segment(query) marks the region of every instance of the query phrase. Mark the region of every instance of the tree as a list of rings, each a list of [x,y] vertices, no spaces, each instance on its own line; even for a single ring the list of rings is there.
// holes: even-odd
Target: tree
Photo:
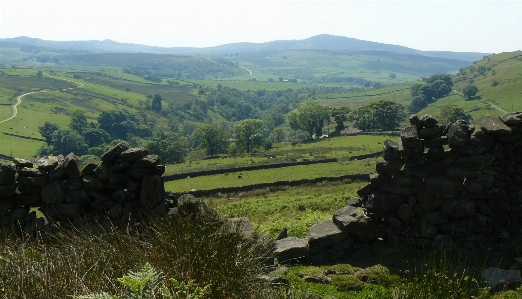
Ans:
[[[355,121],[354,126],[355,127],[362,131],[393,130],[397,128],[399,124],[406,116],[404,111],[405,107],[397,103],[387,100],[382,100],[375,102],[371,102],[366,105],[355,110],[351,115],[350,119]]]
[[[77,132],[72,130],[68,130],[58,129],[53,133],[52,140],[53,153],[62,154],[66,155],[71,152],[73,152],[79,156],[83,155],[87,153],[88,147],[83,138]]]
[[[428,104],[424,95],[418,95],[412,99],[411,103],[408,107],[408,110],[413,113],[415,113],[423,109],[428,106]]]
[[[478,92],[478,88],[474,85],[470,84],[463,88],[462,92],[467,99],[471,99],[475,97]]]
[[[160,95],[156,94],[155,94],[152,100],[151,109],[155,111],[160,112],[162,109],[162,97]]]
[[[38,128],[39,132],[44,138],[47,145],[51,145],[53,133],[59,129],[59,125],[48,122],[45,122],[43,126],[39,126]]]
[[[187,137],[179,136],[174,133],[168,132],[170,133],[160,133],[156,135],[152,141],[147,144],[146,148],[152,153],[157,154],[161,158],[163,163],[180,163],[184,162],[184,161],[189,149],[189,145]]]
[[[84,130],[88,128],[88,123],[86,115],[85,117],[85,112],[80,110],[77,110],[72,113],[71,117],[71,121],[68,127],[82,135]]]
[[[43,75],[42,71],[39,70],[36,75],[38,77],[42,77]]]
[[[333,107],[331,116],[333,117],[336,124],[335,130],[335,134],[340,134],[342,130],[343,130],[347,127],[344,124],[345,121],[347,121],[351,110],[347,107],[340,107],[338,108],[334,108]]]
[[[215,125],[204,125],[196,128],[194,132],[193,137],[199,141],[199,147],[203,148],[208,156],[212,157],[218,154],[222,153],[226,153],[228,148],[230,135],[225,131],[221,130]]]
[[[108,143],[109,143],[111,139],[109,134],[104,130],[99,128],[88,128],[83,131],[83,137],[85,141],[88,145],[89,147],[93,147]]]
[[[309,139],[313,138],[314,133],[316,137],[320,137],[322,134],[322,130],[325,124],[330,121],[331,108],[325,105],[322,105],[315,101],[308,100],[297,105],[297,109],[291,112],[287,115],[287,119],[289,124],[292,129],[297,130],[302,130],[308,133]]]
[[[254,119],[246,119],[239,122],[234,125],[234,129],[236,142],[236,147],[241,151],[245,151],[249,153],[256,148],[262,146],[264,141],[263,134],[263,128],[264,124],[263,121]]]
[[[454,105],[449,104],[444,106],[441,110],[440,114],[440,118],[443,123],[447,123],[449,122],[453,123],[460,119],[460,120],[464,120],[469,123],[472,119],[471,115],[465,113],[463,109],[455,105]]]

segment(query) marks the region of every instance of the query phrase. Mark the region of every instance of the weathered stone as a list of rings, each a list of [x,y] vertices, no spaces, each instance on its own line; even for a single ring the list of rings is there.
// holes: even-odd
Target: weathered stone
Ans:
[[[392,215],[386,215],[384,218],[384,222],[387,226],[392,228],[395,230],[402,230],[404,227],[404,223],[398,218]]]
[[[423,129],[418,132],[418,137],[421,139],[433,139],[439,137],[442,131],[441,127],[438,126],[438,125],[434,125],[436,126],[428,127]]]
[[[140,202],[143,207],[152,207],[159,203],[163,200],[165,192],[163,182],[160,176],[145,176],[142,180],[142,186],[140,194]]]
[[[521,274],[519,270],[506,270],[494,267],[490,267],[482,272],[481,276],[487,281],[489,290],[492,291],[496,291],[505,290],[509,289],[516,288],[521,285],[522,281]]]
[[[164,165],[157,165],[154,169],[153,167],[152,174],[156,175],[161,176],[165,173],[166,169],[166,166]]]
[[[153,168],[159,165],[160,161],[159,157],[156,155],[150,154],[138,159],[133,163],[133,167],[136,168]]]
[[[121,153],[121,159],[124,161],[133,161],[143,157],[149,154],[149,152],[146,148],[142,147],[135,147],[137,148],[132,148],[125,151]]]
[[[402,160],[391,160],[393,161],[378,160],[376,164],[376,169],[377,173],[387,175],[393,175],[399,171],[402,167],[404,163],[403,162]]]
[[[114,173],[110,178],[107,184],[107,187],[111,189],[115,189],[121,187],[125,187],[128,181],[129,181],[129,177],[127,175],[119,173]]]
[[[425,114],[421,116],[419,120],[423,127],[428,128],[433,127],[438,124],[438,122],[432,115],[428,114]]]
[[[465,126],[455,125],[454,123],[449,129],[447,134],[449,147],[460,147],[465,145],[469,139],[468,132],[468,128]]]
[[[484,174],[482,174],[479,178],[475,180],[473,179],[466,179],[464,183],[464,186],[471,192],[477,194],[483,194],[493,186],[494,180],[493,176]]]
[[[40,195],[41,191],[41,187],[32,186],[21,184],[19,184],[18,187],[18,191],[23,194],[27,194]],[[4,194],[2,193],[0,193],[0,194]],[[15,187],[16,189],[16,186]]]
[[[357,194],[359,197],[363,197],[367,195],[373,191],[374,187],[372,184],[368,184],[362,187],[357,190]]]
[[[127,169],[131,167],[132,167],[133,162],[129,161],[123,161],[123,160],[120,155],[120,157],[118,157],[114,160],[110,164],[113,171],[117,171]]]
[[[377,188],[381,187],[384,183],[388,182],[391,178],[391,176],[389,175],[383,174],[373,173],[369,175],[370,177],[370,181],[371,185],[375,188]]]
[[[452,164],[453,167],[471,170],[477,171],[489,165],[495,158],[494,156],[488,154],[486,155],[476,155],[457,158]]]
[[[492,116],[488,114],[486,114],[483,118],[481,128],[485,133],[495,135],[506,135],[511,134],[511,128],[502,122],[502,120],[497,116]]]
[[[427,222],[433,224],[443,224],[448,222],[448,217],[446,214],[439,212],[435,212],[433,213],[428,213],[423,216],[423,219]]]
[[[15,167],[22,168],[26,167],[28,168],[32,168],[34,167],[34,163],[28,160],[18,158],[14,158],[13,161],[13,163],[17,166]]]
[[[14,164],[9,164],[0,162],[0,185],[6,185],[13,184],[15,183],[16,169]]]
[[[104,211],[109,211],[112,206],[112,204],[110,200],[96,200],[90,203],[89,207],[91,210]]]
[[[416,166],[424,164],[426,159],[425,160],[423,140],[417,140],[416,145],[415,147],[410,147],[410,150],[408,160],[405,160],[405,165],[408,166]]]
[[[381,192],[389,193],[394,194],[400,194],[404,195],[413,194],[421,191],[423,186],[421,185],[423,184],[411,185],[397,185],[390,182],[388,182],[383,185],[380,189]]]
[[[94,174],[94,171],[101,161],[100,159],[96,158],[95,159],[88,160],[90,161],[82,168],[82,176]]]
[[[105,182],[108,182],[111,177],[113,173],[113,171],[110,165],[106,162],[102,161],[95,169],[94,171],[98,178],[101,180]]]
[[[61,180],[65,178],[66,176],[65,170],[65,166],[64,161],[65,163],[65,159],[62,154],[56,157],[58,157],[58,162],[55,166],[55,167],[49,170],[49,180]]]
[[[87,195],[91,197],[94,200],[103,200],[101,201],[109,200],[109,195],[105,194],[106,193],[101,193],[94,191],[86,191]]]
[[[65,200],[66,203],[75,204],[77,204],[83,207],[87,207],[90,204],[91,200],[87,194],[87,192],[83,190],[70,190],[67,194]]]
[[[313,224],[308,233],[308,241],[309,247],[317,247],[326,246],[340,241],[349,237],[348,233],[342,231],[333,223],[333,219],[329,219]]]
[[[446,214],[453,218],[457,219],[459,218],[472,216],[475,213],[476,209],[475,203],[472,201],[463,201],[457,200],[459,201],[451,202],[445,202],[442,204],[441,211],[445,214]]]
[[[460,221],[453,221],[455,222],[450,222],[438,225],[437,228],[442,232],[447,235],[457,237],[466,237],[470,235],[472,233],[470,229],[466,226],[464,222]]]
[[[39,207],[43,204],[42,200],[40,196],[35,194],[20,194],[19,198],[17,201],[18,205],[32,207]]]
[[[345,204],[351,206],[356,207],[361,207],[362,205],[361,198],[357,197],[352,197],[351,199],[347,200],[347,204]]]
[[[223,226],[224,227],[222,228],[231,233],[237,234],[243,238],[246,239],[254,237],[256,234],[255,229],[248,217],[234,217],[236,218],[231,218],[226,221]]]
[[[0,197],[8,197],[14,195],[16,191],[17,185],[18,184],[11,184],[7,185],[0,185]]]
[[[481,173],[479,172],[481,171],[476,171],[462,168],[452,167],[451,166],[445,168],[446,173],[449,178],[454,180],[458,180],[462,181],[466,178],[475,179],[479,177]]]
[[[118,203],[117,203],[109,209],[108,214],[112,219],[118,219],[122,217],[123,211],[124,208],[122,204]]]
[[[416,126],[418,125],[420,120],[418,116],[416,115],[411,115],[409,119],[409,123],[412,125]]]
[[[184,218],[188,217],[192,218],[203,217],[213,220],[217,219],[217,212],[206,205],[200,198],[196,198],[189,194],[184,194],[179,197],[177,201],[177,206],[179,215]]]
[[[425,238],[433,238],[437,235],[438,231],[437,227],[436,225],[431,223],[424,220],[419,221],[415,222],[414,227],[414,232],[416,237]]]
[[[17,171],[18,175],[25,176],[29,176],[33,177],[40,176],[44,176],[48,174],[48,171],[42,169],[34,168],[22,167],[24,168],[18,168]]]
[[[278,262],[281,263],[290,262],[290,261],[305,257],[308,255],[308,243],[306,239],[299,239],[295,237],[290,237],[275,241],[275,249],[274,254],[277,258]]]
[[[441,146],[439,147],[435,147],[429,148],[425,156],[426,160],[427,163],[431,163],[440,161],[441,160],[445,157],[445,151],[443,147]]]
[[[65,157],[64,162],[65,172],[68,177],[72,179],[77,179],[81,177],[81,165],[78,157],[73,153],[70,153]]]
[[[495,212],[489,215],[488,214],[489,220],[489,225],[494,229],[508,228],[511,224],[511,222],[509,216],[506,212]]]
[[[59,157],[55,156],[46,156],[37,160],[37,164],[36,162],[38,168],[48,170],[52,169],[57,166],[60,161]]]
[[[111,200],[114,202],[116,202],[124,204],[128,202],[134,201],[136,199],[136,195],[130,191],[126,191],[122,189],[118,189],[111,194]]]
[[[42,199],[43,203],[48,204],[57,204],[63,202],[65,199],[65,195],[59,181],[54,180],[42,187],[41,194]]]
[[[406,176],[400,173],[396,175],[391,179],[391,183],[401,186],[417,186],[422,185],[423,181],[422,179],[414,176]]]
[[[65,203],[63,204],[59,204],[45,207],[45,209],[41,208],[45,211],[44,213],[55,219],[57,218],[62,219],[72,219],[78,217],[82,214],[83,214],[83,207],[77,204],[69,204]]]
[[[97,191],[102,190],[106,188],[106,184],[97,177],[91,175],[87,175],[83,177],[83,186],[86,191]]]
[[[413,147],[416,145],[418,138],[417,126],[412,125],[407,127],[406,127],[401,130],[400,136],[402,144],[405,147]]]
[[[469,141],[470,145],[481,148],[482,147],[487,147],[492,146],[494,141],[493,140],[490,136],[483,131],[481,130],[475,130],[471,135]]]
[[[48,180],[47,176],[41,176],[31,177],[23,176],[19,176],[18,175],[17,180],[20,184],[26,184],[24,185],[43,187],[48,181]]]
[[[522,112],[514,112],[510,113],[500,116],[500,120],[505,124],[509,126],[514,126],[518,125],[522,123]]]
[[[62,188],[65,190],[75,190],[80,189],[83,185],[83,180],[79,178],[77,179],[71,179],[63,180],[61,183]]]
[[[125,151],[129,149],[129,145],[126,142],[122,141],[107,151],[101,156],[101,160],[104,162],[108,163],[112,161],[119,156]]]
[[[384,160],[388,161],[401,159],[401,156],[399,151],[399,147],[397,143],[389,140],[386,140],[384,143],[383,156]]]
[[[424,142],[424,146],[427,148],[441,147],[448,144],[448,137],[446,136],[439,136],[441,137],[437,137],[429,139],[425,139]]]
[[[365,210],[361,207],[346,206],[346,207],[339,209],[334,212],[333,218],[333,222],[340,230],[345,231],[350,233],[354,233],[360,230],[364,230],[370,225],[371,219],[365,215]]]
[[[404,200],[404,196],[395,194],[384,193],[380,192],[375,192],[367,196],[367,200],[363,203],[363,207],[369,211],[374,213],[385,214],[393,213],[397,211],[397,210]]]
[[[425,164],[417,166],[405,166],[403,173],[406,176],[414,176],[420,178],[424,178],[436,176],[442,175],[441,174],[445,171],[439,163],[428,163],[430,164]]]
[[[463,183],[458,181],[453,180],[445,176],[439,176],[435,177],[430,177],[425,179],[425,183],[428,193],[443,193],[458,194],[462,189]]]
[[[413,223],[415,216],[413,210],[410,206],[406,204],[403,204],[398,208],[397,213],[397,217],[401,220],[407,223]]]

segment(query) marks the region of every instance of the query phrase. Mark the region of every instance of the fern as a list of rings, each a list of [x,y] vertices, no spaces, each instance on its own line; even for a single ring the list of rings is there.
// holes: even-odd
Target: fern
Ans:
[[[170,279],[171,288],[167,287],[164,282],[165,277],[162,273],[157,271],[148,263],[139,271],[135,272],[129,271],[129,274],[117,279],[126,289],[126,293],[125,297],[121,297],[115,296],[105,293],[94,294],[78,296],[70,296],[76,299],[153,299],[157,298],[174,299],[203,299],[205,294],[209,291],[211,285],[207,285],[204,287],[197,287],[192,291],[190,291],[194,288],[193,281],[189,281],[188,283],[180,282],[174,279]]]

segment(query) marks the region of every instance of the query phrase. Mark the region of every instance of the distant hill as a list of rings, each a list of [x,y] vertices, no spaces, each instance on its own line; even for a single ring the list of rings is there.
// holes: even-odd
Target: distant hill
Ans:
[[[29,45],[35,47],[52,48],[70,51],[105,52],[135,53],[139,52],[143,53],[166,54],[198,54],[219,55],[236,53],[270,51],[295,50],[312,49],[352,51],[382,51],[403,54],[409,54],[459,60],[470,62],[479,60],[490,53],[453,52],[443,51],[422,51],[401,46],[361,40],[347,37],[324,34],[301,40],[285,40],[273,41],[262,43],[248,43],[244,42],[227,44],[211,47],[202,48],[176,47],[169,48],[126,43],[120,43],[115,41],[109,40],[98,41],[94,40],[88,41],[51,41],[27,37],[21,37],[0,39],[0,47],[7,47],[10,45]]]

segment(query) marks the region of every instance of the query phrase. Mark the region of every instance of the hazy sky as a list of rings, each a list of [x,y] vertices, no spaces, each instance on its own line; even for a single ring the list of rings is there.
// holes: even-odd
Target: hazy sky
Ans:
[[[522,1],[359,1],[270,1],[266,0],[252,1],[42,1],[0,1],[0,38],[26,36],[50,40],[98,40],[109,39],[122,42],[168,47],[204,47],[236,42],[265,42],[275,40],[303,39],[320,34],[331,34],[371,41],[405,46],[421,50],[465,51],[491,53],[522,50]]]

